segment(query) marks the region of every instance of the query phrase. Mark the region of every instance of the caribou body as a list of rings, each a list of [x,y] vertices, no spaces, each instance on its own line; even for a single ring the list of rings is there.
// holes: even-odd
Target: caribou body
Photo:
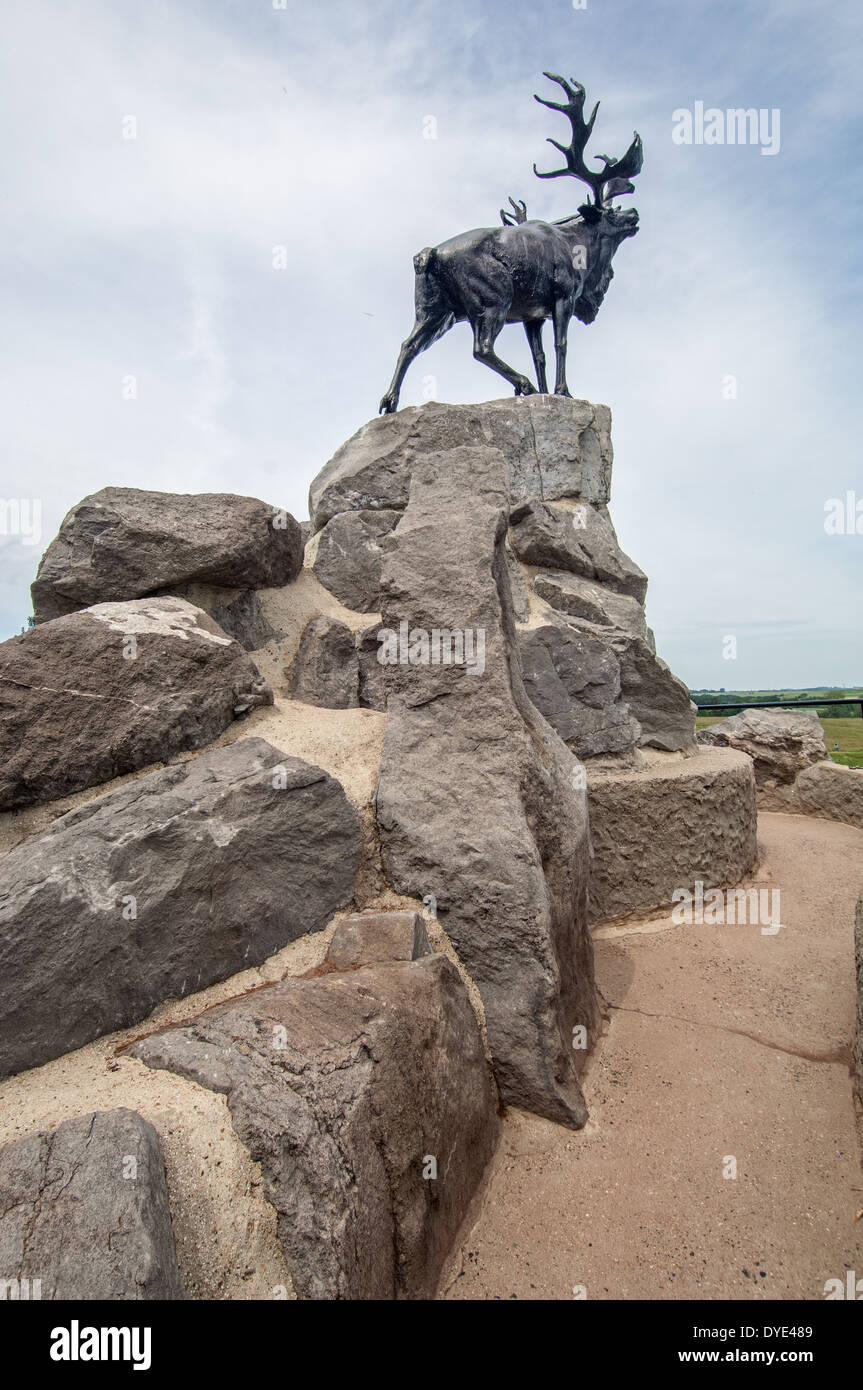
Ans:
[[[583,116],[585,93],[582,85],[548,73],[544,74],[563,87],[567,100],[563,104],[536,97],[543,105],[567,115],[573,132],[569,146],[549,140],[565,156],[566,168],[536,175],[544,179],[570,175],[588,184],[595,196],[572,216],[551,223],[527,218],[525,203],[511,201],[512,213],[501,211],[502,226],[472,230],[419,253],[414,257],[416,322],[401,349],[392,382],[379,407],[382,413],[395,412],[405,372],[414,358],[442,336],[455,322],[468,321],[473,329],[473,355],[509,381],[518,395],[533,393],[538,388],[495,354],[496,340],[505,323],[524,323],[541,393],[548,391],[542,342],[543,323],[552,319],[556,358],[555,394],[569,396],[565,372],[568,325],[573,316],[588,324],[596,317],[613,274],[611,262],[619,243],[638,231],[638,212],[613,206],[614,196],[635,190],[630,180],[642,169],[643,149],[637,132],[627,153],[619,161],[600,156],[606,167],[601,171],[587,169],[583,153],[595,121],[599,102],[586,122]]]

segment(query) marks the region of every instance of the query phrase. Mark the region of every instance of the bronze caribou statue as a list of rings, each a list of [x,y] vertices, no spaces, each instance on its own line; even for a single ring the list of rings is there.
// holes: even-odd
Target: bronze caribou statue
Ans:
[[[527,219],[526,205],[510,199],[512,214],[501,211],[502,226],[469,231],[432,248],[425,248],[414,257],[416,322],[401,349],[391,385],[379,404],[382,414],[396,411],[402,382],[410,362],[458,322],[469,321],[473,331],[473,356],[510,381],[517,395],[533,394],[534,385],[495,354],[495,343],[504,324],[523,322],[537,375],[538,391],[548,393],[541,329],[548,318],[553,322],[556,363],[555,395],[570,396],[565,377],[567,334],[571,317],[591,324],[600,308],[613,274],[611,262],[618,245],[638,231],[638,211],[612,206],[615,196],[636,191],[630,180],[642,169],[643,151],[639,134],[619,161],[602,155],[603,170],[590,170],[584,162],[584,150],[592,132],[599,105],[584,119],[585,89],[581,84],[547,72],[543,74],[562,88],[567,100],[559,103],[534,96],[542,105],[566,115],[572,128],[569,146],[548,138],[563,155],[566,167],[543,173],[533,166],[538,178],[575,177],[590,187],[594,196],[573,215],[552,223]]]

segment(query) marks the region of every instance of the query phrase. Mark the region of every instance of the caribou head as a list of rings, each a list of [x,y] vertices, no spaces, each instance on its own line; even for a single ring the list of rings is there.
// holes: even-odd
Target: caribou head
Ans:
[[[548,136],[548,142],[564,155],[564,168],[542,172],[533,164],[534,175],[542,179],[574,177],[590,188],[593,197],[578,208],[578,217],[557,223],[572,237],[585,246],[587,266],[585,281],[574,316],[584,323],[593,322],[612,278],[611,260],[620,243],[638,232],[639,218],[637,210],[613,206],[615,197],[636,192],[632,179],[641,171],[643,164],[643,144],[637,132],[625,154],[618,160],[602,154],[594,157],[605,165],[602,170],[590,170],[585,163],[585,150],[593,130],[600,104],[596,102],[588,120],[584,116],[586,92],[582,84],[545,71],[545,76],[562,88],[567,98],[565,102],[552,101],[535,94],[533,99],[548,108],[564,114],[570,122],[571,138],[567,146]]]

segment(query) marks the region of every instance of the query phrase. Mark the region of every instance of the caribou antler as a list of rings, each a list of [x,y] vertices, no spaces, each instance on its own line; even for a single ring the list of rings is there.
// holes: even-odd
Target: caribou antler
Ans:
[[[588,120],[583,119],[586,93],[582,84],[545,71],[545,76],[562,87],[568,100],[562,103],[552,101],[535,94],[535,98],[540,104],[566,115],[570,122],[573,137],[567,146],[549,137],[548,141],[565,156],[566,167],[542,173],[534,163],[534,173],[541,178],[572,176],[585,183],[594,193],[594,206],[598,208],[610,198],[624,192],[634,192],[634,186],[628,181],[640,172],[643,162],[642,142],[638,133],[634,131],[634,139],[626,153],[619,161],[603,155],[595,156],[605,163],[604,171],[596,171],[588,168],[584,160],[584,151],[593,129],[599,106],[597,101]]]
[[[523,224],[527,219],[526,204],[524,200],[516,201],[510,196],[509,201],[514,213],[511,214],[503,209],[499,210],[502,223],[509,226]]]

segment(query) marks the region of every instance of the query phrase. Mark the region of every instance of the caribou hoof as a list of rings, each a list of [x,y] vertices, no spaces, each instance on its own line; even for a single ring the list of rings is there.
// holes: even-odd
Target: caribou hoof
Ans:
[[[526,379],[522,379],[515,387],[515,396],[524,396],[536,394],[536,388]]]
[[[379,414],[391,414],[396,412],[397,404],[390,394],[383,396],[379,406]]]
[[[572,398],[570,392],[566,386],[556,388],[554,393],[555,395],[570,398]]]

